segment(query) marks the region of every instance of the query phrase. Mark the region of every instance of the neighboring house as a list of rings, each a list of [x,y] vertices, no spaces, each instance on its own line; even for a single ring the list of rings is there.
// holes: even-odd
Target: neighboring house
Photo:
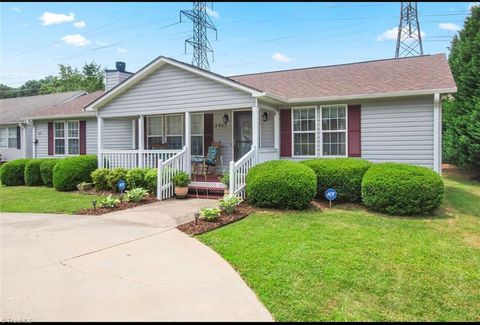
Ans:
[[[318,157],[361,157],[375,162],[394,161],[424,166],[441,173],[441,95],[457,91],[447,60],[443,54],[405,58],[381,60],[321,67],[308,68],[226,77],[206,71],[169,58],[160,57],[150,63],[126,80],[112,88],[88,106],[86,112],[97,113],[98,153],[100,167],[157,167],[157,161],[161,160],[160,170],[166,167],[191,172],[191,156],[203,156],[211,142],[221,142],[220,154],[223,159],[217,166],[217,174],[230,173],[230,191],[234,194],[242,195],[247,171],[254,164],[273,159],[306,159]],[[159,181],[159,199],[171,196],[171,174]]]
[[[56,93],[36,96],[20,97],[4,99],[0,99],[0,152],[2,160],[9,160],[21,158],[31,158],[33,149],[32,138],[32,122],[26,118],[37,111],[55,105],[66,102],[84,94],[84,91],[70,91],[72,92]]]

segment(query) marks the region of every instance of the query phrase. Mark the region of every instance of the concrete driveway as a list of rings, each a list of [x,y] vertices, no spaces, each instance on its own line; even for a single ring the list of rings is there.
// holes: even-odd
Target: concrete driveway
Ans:
[[[178,224],[192,219],[194,212],[200,208],[214,205],[214,200],[170,200],[99,216],[87,216],[0,213],[1,257],[0,300],[0,318],[5,321],[11,320],[58,321],[141,321],[145,320],[160,321],[271,321],[272,317],[236,272],[219,256],[205,245],[173,228]]]

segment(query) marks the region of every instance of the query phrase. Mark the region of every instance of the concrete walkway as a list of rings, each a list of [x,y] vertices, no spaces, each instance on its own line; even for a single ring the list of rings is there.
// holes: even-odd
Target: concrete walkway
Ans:
[[[191,199],[186,201],[170,200],[99,216],[0,213],[0,233],[1,243],[0,320],[63,321],[229,321],[271,321],[272,317],[236,272],[220,256],[198,241],[174,229],[176,225],[193,219],[193,214],[202,207],[213,206],[216,201]]]

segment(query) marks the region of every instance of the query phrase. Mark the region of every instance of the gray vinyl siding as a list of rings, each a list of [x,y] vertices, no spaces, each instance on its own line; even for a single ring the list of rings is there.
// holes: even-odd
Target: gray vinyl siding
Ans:
[[[118,71],[107,71],[105,77],[105,90],[107,91],[111,89],[131,76],[131,74]]]
[[[43,158],[56,157],[54,156],[48,156],[48,122],[62,121],[75,120],[86,120],[86,153],[96,155],[97,153],[97,122],[96,118],[70,118],[68,119],[44,120],[40,120],[34,121],[37,143],[33,148],[36,152],[36,158]]]
[[[20,138],[21,144],[21,149],[13,148],[0,148],[1,158],[1,160],[7,161],[24,158],[24,142],[23,142],[25,135],[24,129],[22,127],[21,130]],[[12,127],[17,128],[18,124],[8,124],[3,125],[0,125],[0,127]]]
[[[273,148],[274,146],[274,117],[275,113],[273,112],[260,109],[260,147],[263,148]],[[264,112],[268,112],[269,113],[269,117],[268,121],[264,122],[263,120],[263,116]]]
[[[373,162],[385,162],[389,161],[407,163],[433,168],[433,99],[424,98],[423,99],[396,101],[391,101],[371,103],[362,103],[361,114],[361,143],[362,157]]]
[[[149,115],[168,113],[174,112],[215,110],[252,107],[256,102],[250,94],[238,90],[176,67],[165,65],[125,92],[100,109],[99,114],[103,117],[135,116],[140,114]]]
[[[103,140],[103,148],[108,149],[127,150],[132,149],[132,122],[133,118],[113,118],[111,119],[104,119]]]

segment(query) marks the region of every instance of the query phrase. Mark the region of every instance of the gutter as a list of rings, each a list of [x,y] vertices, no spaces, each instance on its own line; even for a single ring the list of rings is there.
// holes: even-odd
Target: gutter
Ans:
[[[53,115],[42,116],[30,117],[27,119],[34,120],[41,120],[54,119],[73,118],[90,117],[94,117],[96,116],[95,112],[88,112],[81,114],[77,113],[73,114]]]

